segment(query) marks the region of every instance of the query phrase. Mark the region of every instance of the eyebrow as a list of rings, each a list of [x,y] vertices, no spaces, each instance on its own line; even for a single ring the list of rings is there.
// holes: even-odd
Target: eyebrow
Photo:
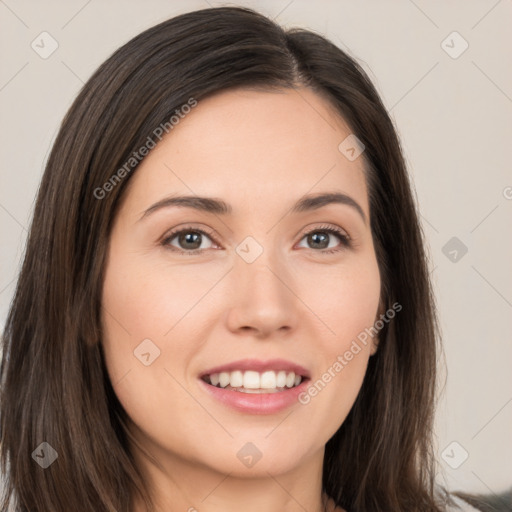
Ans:
[[[220,215],[229,215],[233,211],[231,205],[222,200],[217,198],[194,196],[171,196],[163,199],[150,206],[143,214],[139,220],[141,220],[158,210],[170,207],[183,207],[190,208],[209,213]],[[333,192],[329,193],[322,193],[304,196],[299,199],[292,207],[291,213],[298,213],[315,210],[331,204],[340,204],[349,206],[358,212],[366,225],[367,221],[366,215],[360,205],[351,197],[343,193]]]

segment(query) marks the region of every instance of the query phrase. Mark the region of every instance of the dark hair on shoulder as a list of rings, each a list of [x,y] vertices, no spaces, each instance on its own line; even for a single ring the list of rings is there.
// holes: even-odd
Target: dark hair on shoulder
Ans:
[[[380,331],[378,353],[371,357],[360,393],[348,417],[326,445],[323,473],[323,489],[340,507],[359,512],[439,511],[445,509],[436,497],[432,434],[436,387],[437,319],[419,217],[396,130],[372,82],[357,61],[318,33],[298,28],[286,30],[254,10],[238,7],[222,7],[195,11],[174,17],[137,35],[111,55],[86,82],[64,118],[50,154],[39,189],[22,267],[2,338],[0,414],[2,470],[6,476],[2,512],[13,499],[16,512],[76,511],[89,512],[131,512],[133,493],[139,493],[151,511],[150,499],[129,448],[126,415],[117,399],[107,375],[101,348],[101,295],[106,251],[112,222],[136,165],[100,199],[99,192],[119,168],[183,105],[229,89],[241,87],[264,91],[309,87],[324,98],[365,146],[363,156],[369,195],[372,234],[382,280],[381,306],[401,305],[401,312]],[[56,461],[44,470],[32,458],[33,451],[45,441],[59,453]]]
[[[463,492],[454,492],[453,494],[466,502],[478,510],[485,512],[512,512],[512,486],[509,489],[499,494],[478,494]]]

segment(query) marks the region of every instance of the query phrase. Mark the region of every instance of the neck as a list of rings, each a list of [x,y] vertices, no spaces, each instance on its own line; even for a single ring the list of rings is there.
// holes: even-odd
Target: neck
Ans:
[[[237,468],[226,474],[205,465],[185,460],[173,454],[150,459],[139,450],[135,449],[137,463],[147,483],[155,505],[155,512],[231,512],[243,510],[247,512],[302,512],[306,510],[312,512],[331,512],[335,510],[334,503],[322,493],[321,479],[324,450],[321,450],[299,465],[286,472],[274,473],[270,471],[261,470],[250,477],[240,475]],[[138,496],[134,497],[132,512],[146,512],[146,508]]]

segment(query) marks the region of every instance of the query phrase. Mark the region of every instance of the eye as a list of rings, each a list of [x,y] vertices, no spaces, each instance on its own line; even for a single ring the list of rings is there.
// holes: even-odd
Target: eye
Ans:
[[[213,233],[197,228],[189,227],[185,227],[180,229],[176,229],[169,233],[162,241],[162,245],[171,250],[184,254],[194,255],[214,247],[213,240]],[[313,246],[309,248],[318,249],[321,254],[328,254],[337,252],[351,247],[351,240],[349,236],[339,228],[328,225],[324,225],[303,233],[302,239],[306,238],[306,242]],[[338,245],[331,243],[334,237],[339,239]]]
[[[212,240],[212,233],[209,233],[202,229],[187,227],[177,230],[175,230],[168,234],[162,242],[162,245],[184,254],[195,254],[203,251],[212,248],[212,244],[204,246],[203,243],[206,239]],[[173,242],[175,240],[176,240],[177,247]]]
[[[320,226],[303,234],[303,239],[306,238],[306,243],[312,244],[312,248],[321,249],[319,252],[323,254],[328,254],[337,252],[345,249],[351,247],[351,241],[349,236],[339,228],[331,226]],[[341,246],[332,245],[331,242],[333,238],[333,234],[341,242]]]

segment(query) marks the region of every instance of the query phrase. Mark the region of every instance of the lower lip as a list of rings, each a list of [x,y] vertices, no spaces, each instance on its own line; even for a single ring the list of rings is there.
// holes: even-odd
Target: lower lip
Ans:
[[[309,379],[304,379],[298,386],[274,393],[247,393],[220,388],[209,384],[200,378],[199,380],[202,386],[212,397],[234,409],[245,413],[260,414],[269,414],[276,413],[285,409],[298,402],[298,397],[308,386]]]

